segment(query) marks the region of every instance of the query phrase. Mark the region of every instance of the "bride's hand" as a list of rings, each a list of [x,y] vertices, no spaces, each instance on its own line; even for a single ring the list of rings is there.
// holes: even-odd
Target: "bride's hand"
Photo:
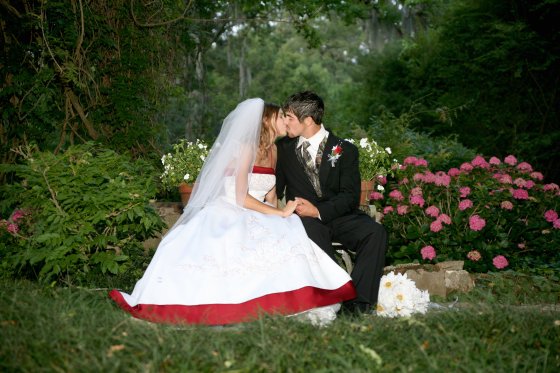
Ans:
[[[293,214],[298,204],[295,200],[292,200],[288,201],[282,210],[282,217],[287,217]]]

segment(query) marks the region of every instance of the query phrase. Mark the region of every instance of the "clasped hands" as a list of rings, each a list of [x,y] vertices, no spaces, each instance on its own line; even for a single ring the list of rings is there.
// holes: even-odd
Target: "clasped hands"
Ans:
[[[294,212],[301,217],[311,217],[315,218],[319,217],[319,212],[316,206],[304,198],[296,197],[295,199],[287,202],[283,210],[284,213],[283,216],[286,217],[290,215]]]

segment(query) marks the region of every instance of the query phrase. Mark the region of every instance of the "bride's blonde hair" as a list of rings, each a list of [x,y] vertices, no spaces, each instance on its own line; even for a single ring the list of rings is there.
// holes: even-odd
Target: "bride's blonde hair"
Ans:
[[[277,132],[274,123],[278,116],[280,111],[280,106],[272,103],[265,103],[264,106],[262,120],[262,125],[260,133],[259,143],[258,154],[257,158],[262,159],[266,159],[269,157],[269,153],[276,137]]]

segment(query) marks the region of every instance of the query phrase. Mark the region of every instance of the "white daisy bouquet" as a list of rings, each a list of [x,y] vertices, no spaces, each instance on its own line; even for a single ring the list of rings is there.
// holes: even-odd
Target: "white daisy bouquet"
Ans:
[[[377,307],[377,315],[386,317],[409,316],[415,313],[419,313],[423,314],[427,311],[430,300],[428,291],[423,291],[419,290],[411,279],[408,279],[406,274],[390,272],[381,278]]]

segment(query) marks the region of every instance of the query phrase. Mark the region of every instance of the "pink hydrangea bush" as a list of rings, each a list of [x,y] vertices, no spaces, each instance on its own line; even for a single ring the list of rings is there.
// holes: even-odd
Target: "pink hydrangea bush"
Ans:
[[[5,255],[10,247],[18,247],[18,243],[25,241],[27,233],[30,227],[30,212],[20,209],[15,209],[7,218],[0,218],[0,253]],[[0,255],[0,261],[4,260],[3,255]]]
[[[0,219],[0,235],[4,236],[7,234],[16,237],[22,228],[27,226],[28,221],[27,217],[28,213],[20,209],[15,209],[12,213],[7,219]]]
[[[530,164],[510,155],[502,159],[495,157],[486,158],[479,155],[472,160],[445,171],[431,171],[426,161],[412,156],[406,158],[394,178],[385,185],[384,197],[377,195],[369,201],[382,213],[382,222],[390,234],[389,261],[396,264],[415,260],[426,263],[448,260],[464,260],[467,269],[480,272],[495,271],[507,269],[526,270],[536,267],[547,267],[560,268],[560,187],[554,183],[546,183],[543,174],[534,170]]]

